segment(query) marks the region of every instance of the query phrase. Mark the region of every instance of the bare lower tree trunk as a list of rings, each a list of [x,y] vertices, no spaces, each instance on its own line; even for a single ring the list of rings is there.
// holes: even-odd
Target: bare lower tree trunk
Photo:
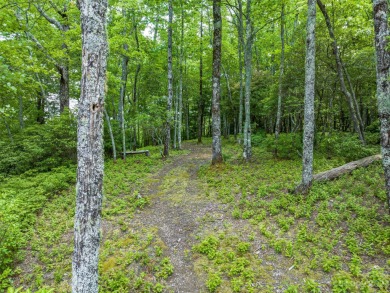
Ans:
[[[245,160],[249,160],[252,155],[251,140],[251,132],[250,109],[251,86],[252,70],[252,52],[253,38],[252,25],[250,16],[251,10],[251,0],[247,0],[246,17],[247,17],[246,22],[246,37],[245,56],[244,60],[245,64],[245,114],[244,137],[244,147],[243,156]]]
[[[168,37],[168,87],[167,110],[167,118],[165,128],[166,133],[165,138],[163,155],[166,157],[169,156],[169,148],[171,137],[170,133],[171,129],[171,115],[173,95],[173,81],[172,58],[172,29],[173,15],[173,11],[172,0],[169,0],[169,14]]]
[[[77,147],[78,159],[76,196],[76,209],[74,229],[74,251],[72,265],[72,293],[98,293],[98,261],[100,237],[100,228],[102,201],[102,195],[104,167],[103,146],[103,116],[106,79],[106,69],[108,49],[106,29],[106,22],[107,0],[80,0],[78,3],[81,14],[82,48],[82,63],[81,94],[78,107],[78,143]]]
[[[389,32],[388,21],[389,3],[385,0],[374,0],[373,3],[374,18],[375,38],[377,69],[377,91],[378,113],[381,124],[381,148],[383,165],[385,176],[385,182],[389,212],[390,214],[390,97],[390,84],[389,80],[390,74],[390,53],[388,47],[388,42]]]
[[[243,19],[242,0],[238,0],[238,28],[237,26],[238,32],[238,38],[239,38],[238,42],[239,76],[240,83],[239,102],[239,107],[238,126],[238,130],[239,144],[241,144],[241,138],[243,131],[243,105],[244,95],[243,74],[243,70],[242,53],[244,44],[243,27]]]
[[[275,136],[276,140],[278,139],[280,131],[281,125],[282,103],[283,95],[283,86],[282,81],[283,83],[284,67],[285,52],[284,31],[284,20],[285,16],[284,15],[285,5],[283,2],[281,12],[281,29],[280,33],[281,43],[281,51],[280,64],[278,92],[278,96],[277,115],[275,131]]]
[[[308,12],[307,27],[306,50],[305,75],[305,79],[304,122],[303,147],[303,162],[302,181],[301,185],[297,188],[297,192],[307,193],[312,184],[313,176],[313,154],[315,119],[314,115],[315,107],[314,109],[315,87],[315,35],[316,13],[316,0],[308,0]]]
[[[125,121],[124,108],[126,91],[127,85],[128,67],[128,64],[129,58],[123,54],[122,59],[122,66],[121,85],[120,90],[119,107],[118,111],[120,126],[121,124],[122,140],[122,145],[123,159],[126,160],[126,136]],[[129,45],[125,44],[124,46],[125,50],[127,50]]]
[[[213,0],[213,19],[214,23],[213,46],[213,70],[212,85],[213,89],[212,108],[212,165],[218,164],[223,162],[222,154],[221,137],[221,126],[220,103],[220,80],[221,74],[220,70],[221,66],[222,32],[221,2],[221,0]]]
[[[69,70],[68,65],[63,65],[58,67],[58,70],[60,74],[60,89],[59,93],[60,103],[60,113],[61,113],[66,109],[64,108],[69,108]]]
[[[329,16],[327,13],[325,5],[320,1],[322,0],[317,0],[317,3],[325,19],[330,37],[332,39],[333,51],[335,56],[338,78],[339,76],[341,90],[346,97],[350,111],[352,121],[353,121],[355,130],[358,134],[361,141],[364,146],[365,144],[365,140],[364,136],[363,127],[360,123],[357,114],[358,108],[357,110],[354,102],[352,94],[347,89],[345,83],[343,69],[343,65],[340,54],[338,45],[334,34],[333,27],[330,20]]]
[[[178,130],[178,149],[182,149],[182,123],[183,101],[183,70],[184,48],[184,15],[183,2],[181,2],[181,34],[180,55],[180,68],[179,87],[178,108],[177,126]]]
[[[204,108],[203,93],[203,11],[201,8],[200,34],[200,55],[199,64],[199,94],[198,107],[197,128],[198,126],[197,133],[198,143],[202,143],[203,125]]]
[[[111,124],[110,118],[106,110],[106,108],[104,108],[104,113],[107,123],[109,130],[109,132],[111,140],[112,145],[113,155],[114,162],[116,162],[117,157],[116,152],[116,146],[114,137]]]

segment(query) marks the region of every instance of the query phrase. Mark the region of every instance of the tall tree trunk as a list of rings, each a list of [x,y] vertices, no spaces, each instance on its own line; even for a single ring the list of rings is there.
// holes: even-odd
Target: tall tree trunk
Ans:
[[[116,152],[116,146],[114,137],[111,124],[110,118],[106,110],[106,108],[104,108],[104,112],[105,118],[107,122],[108,127],[111,141],[112,145],[113,155],[114,162],[116,162],[117,157]]]
[[[223,162],[222,154],[221,135],[221,126],[220,103],[220,83],[221,71],[220,73],[221,65],[222,43],[222,28],[221,5],[221,0],[213,0],[213,20],[214,24],[213,45],[213,70],[212,85],[213,89],[212,106],[212,165],[218,164]]]
[[[285,8],[285,4],[283,3],[282,2],[281,15],[281,29],[280,33],[281,45],[281,49],[280,66],[279,75],[278,96],[277,115],[275,131],[275,137],[278,141],[281,125],[280,127],[281,121],[282,108],[283,92],[283,82],[284,68],[285,50],[284,25],[285,11],[284,13]]]
[[[178,107],[178,122],[177,126],[178,130],[178,149],[180,150],[182,147],[182,123],[183,101],[183,70],[184,48],[184,13],[183,2],[181,2],[181,35],[180,40],[181,38],[180,51],[180,63],[179,68],[180,72],[179,81],[179,86]]]
[[[238,33],[238,43],[239,77],[240,88],[239,95],[239,107],[238,128],[239,144],[241,144],[241,138],[243,131],[243,103],[244,95],[243,74],[243,70],[242,53],[244,45],[243,21],[243,17],[242,0],[238,0],[238,27],[237,25]]]
[[[170,134],[171,128],[171,115],[173,95],[173,81],[172,58],[172,29],[173,15],[173,11],[172,0],[169,0],[169,14],[168,37],[168,88],[167,111],[167,116],[165,130],[166,132],[164,146],[164,150],[163,154],[165,157],[169,156],[169,147],[171,138]]]
[[[60,74],[60,88],[59,92],[60,108],[60,113],[61,113],[67,108],[69,108],[69,68],[67,63],[66,65],[62,65],[58,67],[58,70]]]
[[[202,143],[203,126],[204,110],[203,89],[203,10],[201,7],[201,12],[200,33],[200,49],[199,80],[199,90],[198,111],[197,124],[198,126],[197,133],[198,143]]]
[[[106,22],[107,0],[80,0],[78,3],[81,14],[82,48],[82,64],[81,93],[78,108],[78,135],[77,154],[78,158],[76,198],[76,209],[74,229],[74,249],[72,265],[72,293],[98,293],[98,261],[100,238],[100,225],[101,217],[104,164],[103,147],[103,116],[106,79],[106,71],[108,48],[106,30]]]
[[[322,0],[317,0],[317,3],[325,19],[330,37],[332,39],[333,51],[336,61],[337,72],[340,82],[341,92],[346,96],[351,115],[351,119],[353,120],[355,130],[358,134],[361,141],[364,146],[365,144],[365,140],[364,136],[363,127],[360,123],[357,114],[358,109],[356,109],[352,94],[347,89],[345,83],[343,69],[344,66],[342,62],[340,54],[338,45],[336,40],[331,22],[325,6],[321,1]]]
[[[138,80],[141,69],[141,65],[139,62],[136,67],[135,76],[134,74],[133,93],[133,114],[135,118],[137,118],[138,102],[138,87],[137,89],[138,84]],[[133,21],[134,35],[136,43],[136,48],[137,52],[140,52],[140,47],[139,43],[137,25],[135,16],[133,13]],[[137,130],[136,132],[137,126],[137,120],[135,126],[134,124],[133,139],[134,139],[133,144],[133,151],[136,151],[137,147]]]
[[[127,84],[128,68],[128,64],[129,58],[123,54],[122,59],[122,70],[121,81],[120,94],[118,111],[120,126],[121,124],[122,140],[122,145],[123,159],[126,160],[126,136],[124,108],[126,91]],[[127,50],[128,46],[126,43],[124,46],[125,50]]]
[[[304,110],[304,122],[303,145],[303,162],[302,181],[301,185],[297,188],[297,192],[307,193],[312,184],[313,176],[313,151],[314,139],[315,119],[314,115],[315,107],[314,109],[315,87],[315,35],[316,13],[316,0],[308,0],[307,36],[306,41],[306,51],[305,74],[305,87]]]
[[[40,124],[44,124],[45,122],[44,110],[45,104],[45,99],[41,91],[38,91],[37,94],[37,114],[36,121]]]
[[[252,51],[253,37],[251,18],[251,0],[247,0],[246,15],[246,37],[245,56],[244,60],[245,64],[245,115],[244,138],[244,147],[243,156],[245,160],[249,160],[252,155],[251,140],[251,132],[250,109],[251,86],[252,70]]]
[[[390,97],[390,84],[389,80],[390,74],[390,54],[388,46],[389,31],[388,22],[389,3],[385,0],[374,0],[373,3],[374,19],[375,39],[377,70],[377,91],[378,113],[381,124],[381,148],[384,172],[385,174],[385,182],[388,206],[390,214]]]

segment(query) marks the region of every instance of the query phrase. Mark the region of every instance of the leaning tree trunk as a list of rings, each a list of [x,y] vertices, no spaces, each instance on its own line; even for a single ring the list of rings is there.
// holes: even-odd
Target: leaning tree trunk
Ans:
[[[221,137],[221,126],[220,103],[220,80],[221,74],[220,70],[221,66],[222,30],[221,4],[221,0],[213,0],[213,19],[214,23],[213,44],[213,70],[212,85],[213,89],[212,106],[212,165],[218,164],[223,162],[222,154]]]
[[[357,132],[361,141],[363,145],[365,145],[365,141],[363,129],[363,125],[360,124],[358,117],[356,106],[354,102],[354,98],[351,93],[346,88],[343,70],[343,64],[341,59],[338,45],[336,40],[331,22],[325,6],[321,1],[322,0],[317,0],[317,3],[325,19],[330,37],[332,39],[333,51],[335,56],[336,62],[337,73],[339,78],[341,90],[347,99],[349,110],[350,110],[351,118],[353,122],[355,131]]]
[[[244,58],[245,66],[245,114],[244,137],[244,149],[243,156],[245,160],[249,160],[252,157],[251,139],[250,107],[251,88],[252,68],[252,51],[253,37],[251,20],[250,16],[251,10],[251,0],[247,0],[246,18],[246,42]]]
[[[165,136],[164,149],[163,153],[164,157],[169,156],[169,148],[171,137],[170,133],[171,129],[171,114],[173,95],[173,81],[172,58],[172,31],[173,13],[172,0],[169,0],[169,14],[168,37],[168,87],[167,110],[167,116],[165,126],[166,135]]]
[[[116,146],[114,137],[111,124],[110,118],[106,110],[106,108],[104,108],[104,113],[107,123],[111,140],[112,145],[113,155],[114,162],[116,162],[117,157],[116,152]]]
[[[104,167],[103,146],[103,116],[106,79],[106,71],[108,48],[106,30],[106,22],[107,0],[81,0],[78,2],[81,14],[82,48],[82,63],[81,94],[79,102],[78,119],[78,139],[77,148],[78,160],[76,194],[76,209],[74,229],[74,249],[72,265],[72,293],[98,293],[98,261],[100,237],[100,227],[102,203],[102,195]]]
[[[314,109],[315,86],[315,35],[316,13],[316,0],[308,0],[307,36],[306,41],[306,51],[305,74],[304,122],[303,145],[303,162],[302,181],[301,185],[297,188],[297,192],[307,193],[312,184],[313,176],[313,153],[314,137],[315,119],[314,115],[315,107]]]
[[[381,125],[381,149],[383,160],[383,165],[385,176],[385,181],[388,207],[390,213],[390,97],[389,69],[390,67],[390,53],[388,47],[389,28],[388,27],[388,15],[389,7],[388,1],[384,0],[374,0],[373,2],[375,37],[376,56],[377,68],[377,90],[378,112]]]

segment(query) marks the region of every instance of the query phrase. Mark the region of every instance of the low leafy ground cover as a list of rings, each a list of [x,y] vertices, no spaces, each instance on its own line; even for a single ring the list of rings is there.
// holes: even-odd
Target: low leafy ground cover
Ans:
[[[192,249],[181,253],[192,263],[198,279],[204,284],[204,292],[389,292],[390,219],[386,211],[382,169],[379,162],[334,181],[315,185],[307,196],[292,195],[287,192],[300,180],[301,162],[295,150],[278,149],[279,158],[274,158],[272,140],[264,137],[255,137],[254,159],[248,163],[241,160],[241,147],[225,140],[223,149],[225,162],[222,166],[211,167],[207,158],[210,151],[206,147],[202,161],[186,162],[188,151],[172,152],[173,156],[166,161],[162,161],[157,149],[151,151],[152,157],[138,156],[128,158],[126,162],[120,160],[115,164],[109,161],[106,165],[101,254],[99,267],[101,292],[173,292],[180,289],[169,287],[169,281],[176,270],[168,252],[173,242],[162,238],[159,226],[144,225],[135,229],[132,222],[134,217],[152,219],[151,213],[158,215],[163,211],[151,202],[161,197],[169,200],[158,202],[170,204],[183,214],[173,215],[172,223],[186,222],[189,215],[178,209],[184,202],[208,208],[208,203],[214,203],[207,213],[200,214],[191,234],[185,236],[191,239]],[[66,180],[60,180],[66,190],[49,192],[38,208],[21,198],[24,204],[31,208],[30,219],[18,235],[25,238],[4,265],[9,271],[3,277],[3,288],[9,285],[6,280],[12,279],[14,288],[23,287],[19,292],[69,292],[73,240],[74,188],[65,184]],[[347,162],[342,149],[323,148],[315,157],[315,172],[320,172]],[[24,205],[14,209],[2,209],[0,215],[11,219],[24,211]],[[31,201],[35,197],[37,184],[29,189]],[[360,150],[368,154],[378,151],[377,147]],[[69,178],[74,178],[74,169],[66,169]],[[356,144],[347,139],[347,150]],[[283,158],[282,154],[292,154],[290,159]],[[22,215],[15,223],[24,223]],[[160,187],[156,190],[156,180],[160,180]],[[197,147],[194,143],[189,145],[190,150]],[[144,218],[142,209],[149,209]],[[161,227],[166,220],[161,216]],[[10,179],[24,181],[23,177]],[[181,168],[184,161],[187,167]],[[203,163],[198,171],[199,162]],[[14,190],[17,183],[12,183]],[[150,189],[151,195],[145,194]]]

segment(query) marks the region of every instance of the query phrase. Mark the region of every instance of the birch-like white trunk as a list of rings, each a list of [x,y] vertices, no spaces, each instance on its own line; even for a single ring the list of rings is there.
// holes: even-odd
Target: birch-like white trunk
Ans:
[[[315,35],[316,13],[316,0],[308,0],[307,34],[306,43],[305,81],[304,115],[303,151],[303,165],[301,191],[305,193],[308,191],[311,186],[313,178],[313,153],[314,137],[315,119],[314,115],[315,81]]]
[[[244,147],[243,156],[245,160],[249,160],[252,155],[251,140],[251,133],[250,110],[251,87],[252,69],[252,50],[253,38],[252,25],[250,16],[251,12],[251,0],[247,0],[246,17],[246,42],[244,58],[245,66],[245,113],[244,136]]]
[[[213,0],[213,19],[214,23],[213,44],[213,70],[212,85],[213,89],[212,106],[212,165],[222,163],[223,159],[222,156],[221,133],[220,101],[220,94],[221,96],[220,87],[221,65],[222,31],[221,2],[221,0]]]
[[[165,128],[165,135],[164,150],[163,154],[165,157],[169,156],[169,148],[171,137],[170,133],[171,129],[171,115],[173,96],[173,80],[172,57],[172,33],[173,11],[172,0],[169,0],[169,13],[168,36],[168,87],[167,110],[167,116]]]
[[[381,148],[384,172],[385,172],[385,182],[389,212],[390,212],[390,84],[389,80],[390,74],[389,75],[390,65],[390,53],[388,47],[389,30],[388,23],[389,4],[387,0],[374,0],[373,3],[374,19],[375,41],[377,68],[377,91],[378,113],[381,124]]]
[[[106,28],[106,22],[107,0],[81,0],[78,2],[81,14],[82,48],[82,66],[81,93],[78,108],[78,141],[77,145],[78,159],[76,195],[76,209],[74,229],[74,251],[72,265],[72,293],[98,293],[98,261],[100,237],[100,229],[104,165],[103,148],[103,123],[107,57],[108,51]]]

